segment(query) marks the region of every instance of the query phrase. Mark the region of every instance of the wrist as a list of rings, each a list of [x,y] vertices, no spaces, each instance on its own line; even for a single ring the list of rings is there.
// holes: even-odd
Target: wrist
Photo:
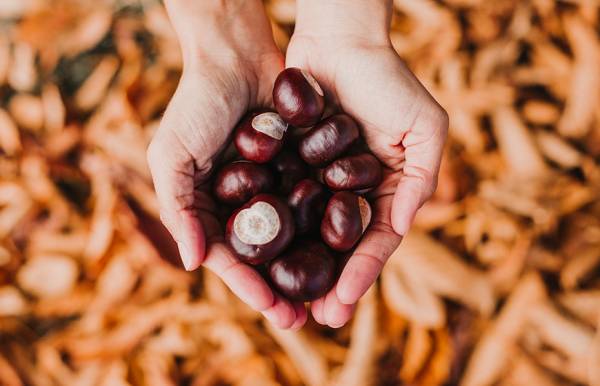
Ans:
[[[244,60],[251,60],[277,49],[273,40],[269,23],[261,0],[169,0],[165,0],[165,5],[181,46],[184,64],[192,64],[202,58],[223,59],[240,58]]]
[[[364,42],[380,45],[389,44],[389,33],[392,10],[392,0],[297,0],[297,8],[296,25],[294,35],[311,37],[320,39],[331,38]]]

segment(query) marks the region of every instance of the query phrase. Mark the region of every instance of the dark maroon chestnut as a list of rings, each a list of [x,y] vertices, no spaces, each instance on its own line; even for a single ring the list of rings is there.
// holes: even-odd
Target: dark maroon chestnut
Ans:
[[[291,212],[287,205],[278,198],[269,194],[259,194],[233,213],[226,224],[226,240],[241,261],[254,265],[263,263],[272,259],[281,253],[290,243],[294,237],[295,227]]]
[[[230,205],[241,205],[253,197],[260,193],[265,193],[271,191],[274,185],[274,180],[271,172],[267,167],[247,161],[237,161],[226,165],[218,172],[215,178],[213,189],[216,198],[223,203]]]
[[[336,277],[336,266],[335,261],[327,249],[323,244],[316,242],[311,242],[307,244],[300,244],[290,250],[272,261],[269,266],[269,276],[275,288],[287,298],[294,301],[301,301],[305,302],[312,301],[324,295],[333,287]]]
[[[371,209],[369,203],[362,197],[350,192],[339,192],[334,194],[328,203],[325,212],[321,225],[321,236],[324,242],[334,250],[342,252],[350,250],[358,241],[369,224],[371,219]]]
[[[370,154],[366,153],[350,156],[338,159],[324,169],[323,174],[324,183],[330,188],[335,191],[348,190],[352,190],[356,191],[369,189],[378,186],[382,180],[382,168],[380,163],[377,158]]]
[[[238,151],[245,159],[260,163],[264,163],[269,161],[282,149],[284,137],[287,129],[287,125],[277,113],[273,112],[253,113],[241,122],[236,129],[234,135],[234,142]]]
[[[298,146],[300,156],[309,164],[314,166],[321,167],[326,165],[340,156],[359,138],[359,130],[355,121],[346,114],[336,114],[320,122],[304,135]]]
[[[308,169],[306,165],[295,152],[288,150],[283,150],[273,159],[272,163],[273,167],[277,173],[278,190],[287,195],[294,187],[297,183],[308,175]]]
[[[293,126],[302,127],[312,126],[318,122],[322,115],[324,107],[324,95],[323,91],[314,77],[302,69],[296,68],[287,68],[279,74],[275,82],[273,92],[273,100],[276,110],[285,121]]]
[[[293,214],[296,226],[296,234],[300,235],[319,230],[320,221],[324,212],[328,193],[323,185],[310,179],[302,179],[293,189],[288,198],[288,202]]]

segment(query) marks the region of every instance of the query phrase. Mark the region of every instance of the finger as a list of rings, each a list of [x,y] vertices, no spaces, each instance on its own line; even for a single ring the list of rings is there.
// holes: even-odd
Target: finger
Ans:
[[[327,325],[333,328],[339,328],[345,325],[352,316],[355,306],[354,304],[344,304],[338,299],[335,287],[326,295],[323,308],[323,314]]]
[[[298,330],[303,327],[307,320],[307,313],[305,304],[302,302],[298,302],[294,304],[294,307],[296,315],[296,319],[292,326],[289,328],[293,330]]]
[[[435,105],[436,110],[425,118],[418,118],[402,141],[406,161],[403,170],[403,175],[398,184],[394,197],[392,208],[392,222],[395,232],[401,235],[406,235],[419,208],[431,197],[437,186],[437,180],[443,148],[447,136],[448,120],[447,115],[439,106]]]
[[[235,295],[236,295],[245,303],[253,309],[260,312],[267,310],[275,305],[275,297],[272,291],[258,272],[251,267],[238,261],[228,248],[223,243],[211,243],[209,248],[203,265],[219,276]]]
[[[204,266],[216,273],[231,290],[237,296],[245,303],[255,310],[261,312],[265,318],[275,326],[281,328],[289,328],[296,324],[300,326],[305,323],[297,320],[297,307],[279,295],[274,293],[259,273],[254,269],[238,260],[227,246],[216,240],[223,240],[215,232],[219,225],[215,217],[206,212],[202,212],[203,223],[210,232],[208,233],[209,247]],[[306,319],[306,310],[303,317],[301,313],[298,317]]]
[[[147,153],[147,159],[152,176],[160,208],[162,222],[176,241],[183,264],[186,270],[194,270],[200,265],[205,253],[205,239],[203,229],[194,207],[194,162],[188,152],[176,141],[172,137],[165,135],[163,131],[159,130],[149,147]]]
[[[281,295],[275,294],[275,299],[273,305],[267,309],[262,312],[263,316],[271,323],[276,327],[283,329],[287,329],[293,326],[296,321],[296,312],[295,308],[288,300],[284,299]]]
[[[363,237],[341,273],[338,283],[335,288],[337,297],[342,304],[350,305],[356,303],[376,280],[389,256],[393,253],[401,241],[401,237],[393,231],[390,219],[390,210],[392,202],[392,196],[385,196],[378,199],[374,208],[373,218]]]
[[[325,319],[323,314],[325,298],[323,297],[316,300],[311,303],[311,312],[313,316],[313,319],[318,323],[322,325],[326,325]]]

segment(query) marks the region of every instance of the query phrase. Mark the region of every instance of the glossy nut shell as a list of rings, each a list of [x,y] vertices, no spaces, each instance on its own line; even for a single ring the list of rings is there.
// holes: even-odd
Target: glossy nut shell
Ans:
[[[213,186],[213,191],[216,198],[221,202],[230,205],[241,205],[260,193],[265,193],[273,190],[274,180],[271,172],[267,167],[247,161],[237,161],[226,165],[216,174]]]
[[[293,248],[271,262],[269,266],[269,276],[271,281],[277,290],[290,300],[307,302],[312,301],[325,295],[334,286],[336,275],[336,266],[335,261],[331,254],[322,243],[314,242],[307,243],[303,243]]]
[[[311,126],[317,123],[321,117],[324,107],[324,93],[316,80],[308,73],[298,68],[287,68],[279,74],[275,82],[273,92],[273,100],[276,110],[286,122],[294,126],[301,127],[306,127]]]
[[[305,162],[313,166],[321,167],[328,164],[343,154],[358,139],[359,135],[358,127],[354,120],[345,114],[336,114],[320,122],[304,135],[299,143],[298,150],[300,155]]]
[[[364,152],[363,154],[345,157],[338,159],[324,169],[323,174],[323,181],[329,188],[335,191],[349,190],[356,191],[364,191],[376,187],[381,183],[383,174],[382,168],[378,159],[372,155]]]
[[[295,227],[291,212],[287,205],[277,197],[269,194],[259,194],[233,213],[227,222],[225,236],[227,242],[238,258],[243,262],[254,265],[263,263],[272,259],[281,253],[290,243],[294,237]]]

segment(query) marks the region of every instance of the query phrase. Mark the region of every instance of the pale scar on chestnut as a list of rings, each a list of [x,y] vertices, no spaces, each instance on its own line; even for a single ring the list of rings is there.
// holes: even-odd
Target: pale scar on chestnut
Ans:
[[[237,215],[234,221],[234,231],[239,239],[243,242],[250,245],[263,245],[273,240],[279,232],[281,226],[279,217],[276,210],[269,204],[265,202],[257,202],[248,208],[240,211]]]
[[[301,69],[301,73],[312,87],[316,90],[319,95],[324,96],[324,93],[321,87],[317,81],[311,74],[307,72],[303,69]]]
[[[277,113],[271,112],[267,112],[258,115],[252,119],[252,127],[256,130],[278,140],[282,139],[286,131],[288,126],[281,118]]]

